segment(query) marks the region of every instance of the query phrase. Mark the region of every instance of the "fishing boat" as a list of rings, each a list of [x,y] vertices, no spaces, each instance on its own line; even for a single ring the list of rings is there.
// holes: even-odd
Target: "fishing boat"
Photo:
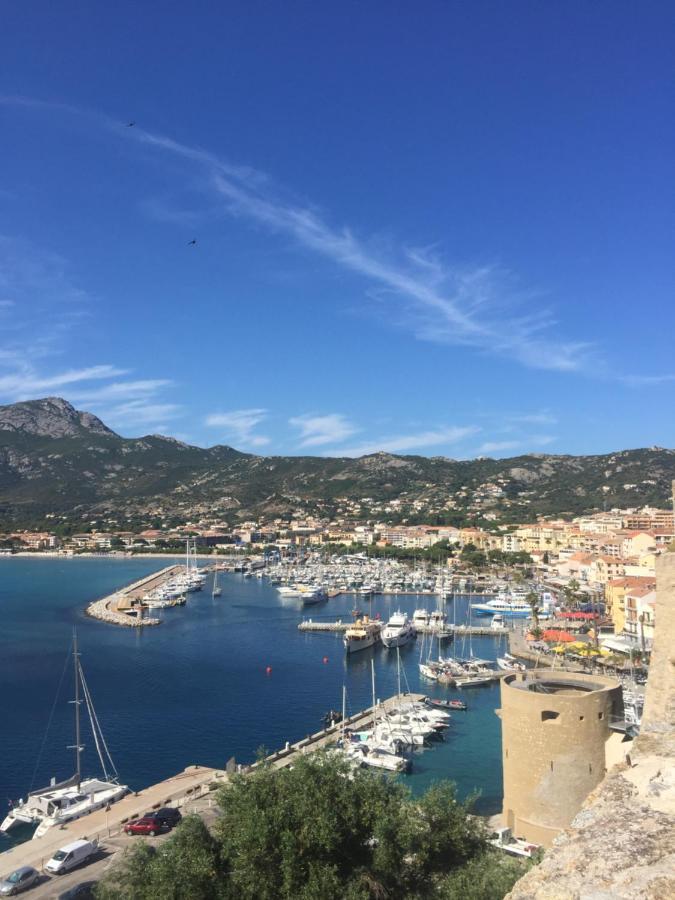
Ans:
[[[392,615],[382,631],[381,638],[385,647],[390,648],[400,647],[415,639],[416,635],[416,630],[414,626],[408,618],[407,615],[399,610]]]
[[[37,825],[33,838],[40,838],[53,829],[105,807],[124,796],[128,791],[128,787],[119,783],[117,773],[101,730],[81,664],[77,644],[77,637],[74,633],[72,650],[75,688],[73,701],[75,712],[75,743],[70,749],[75,749],[76,771],[70,778],[58,783],[54,778],[49,786],[40,790],[29,792],[26,798],[18,802],[0,824],[0,832],[7,832],[19,824]],[[82,779],[81,756],[84,747],[81,741],[80,707],[83,702],[86,707],[103,777]]]

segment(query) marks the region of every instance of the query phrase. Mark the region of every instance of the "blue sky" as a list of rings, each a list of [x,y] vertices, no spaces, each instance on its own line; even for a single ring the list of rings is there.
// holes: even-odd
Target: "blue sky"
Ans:
[[[12,4],[3,11],[0,124],[0,403],[56,394],[96,413],[123,435],[164,432],[204,446],[224,442],[255,453],[359,454],[381,450],[459,457],[545,452],[595,453],[650,444],[675,446],[675,396],[673,205],[675,7],[669,3],[423,2],[262,3],[248,2]]]

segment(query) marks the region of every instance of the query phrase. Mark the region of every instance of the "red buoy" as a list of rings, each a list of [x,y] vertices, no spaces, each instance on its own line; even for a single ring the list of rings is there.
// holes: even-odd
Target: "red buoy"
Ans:
[[[272,672],[272,667],[268,665],[265,670],[267,675],[270,675]]]
[[[324,656],[323,659],[323,663],[325,664],[329,663],[327,662],[329,661],[327,656]]]

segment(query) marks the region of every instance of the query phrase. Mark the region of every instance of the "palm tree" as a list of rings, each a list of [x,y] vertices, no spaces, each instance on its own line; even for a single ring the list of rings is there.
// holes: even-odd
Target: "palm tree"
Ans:
[[[539,602],[539,597],[535,591],[529,591],[525,598],[531,609],[533,624],[532,632],[539,630],[539,615],[540,609],[538,604]]]

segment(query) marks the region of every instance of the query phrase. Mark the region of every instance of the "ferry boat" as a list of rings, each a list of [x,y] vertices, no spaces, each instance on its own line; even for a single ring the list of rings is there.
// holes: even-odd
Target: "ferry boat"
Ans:
[[[350,654],[367,648],[372,646],[380,639],[381,623],[371,621],[368,616],[364,617],[355,621],[346,631],[343,640],[346,653]]]
[[[76,637],[74,634],[72,651],[75,679],[75,739],[76,771],[73,776],[59,783],[53,781],[47,788],[30,792],[24,800],[20,800],[10,811],[0,825],[0,832],[7,832],[19,824],[37,825],[33,838],[40,838],[53,828],[60,827],[71,821],[78,819],[96,810],[104,808],[124,796],[128,791],[128,787],[118,783],[118,776],[104,740],[80,662]],[[80,706],[83,702],[87,707],[91,727],[104,778],[81,778],[81,754],[84,748],[81,743],[80,718]],[[110,775],[107,770],[106,759],[112,770]]]
[[[408,618],[407,615],[399,610],[392,615],[382,631],[381,638],[385,647],[390,648],[400,647],[415,639],[416,635],[416,630],[414,626]]]
[[[471,605],[472,609],[477,616],[493,616],[498,613],[507,618],[529,618],[532,614],[532,608],[525,598],[519,594],[511,593],[500,593],[497,597],[484,603],[476,603]]]

